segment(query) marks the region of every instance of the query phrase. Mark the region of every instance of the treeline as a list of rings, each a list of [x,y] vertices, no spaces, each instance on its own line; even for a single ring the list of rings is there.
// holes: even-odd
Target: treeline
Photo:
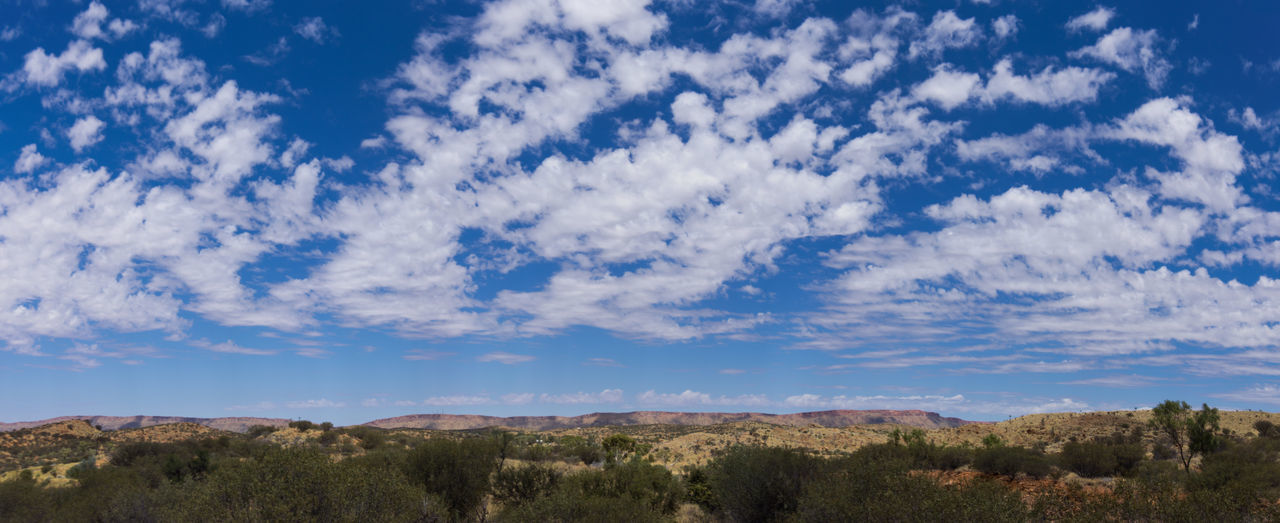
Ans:
[[[894,432],[887,441],[835,457],[821,457],[796,449],[740,445],[721,451],[706,465],[673,472],[647,461],[647,447],[620,433],[600,441],[569,437],[550,442],[543,436],[500,432],[456,438],[404,439],[373,428],[336,429],[308,427],[329,434],[362,436],[378,443],[352,455],[322,444],[285,449],[248,436],[168,443],[135,443],[115,448],[108,465],[95,468],[89,460],[72,470],[77,486],[47,489],[32,477],[0,483],[0,521],[630,521],[934,521],[941,520],[1018,521],[1265,521],[1280,520],[1280,428],[1262,421],[1254,427],[1258,436],[1227,435],[1217,427],[1216,411],[1172,403],[1157,411],[1152,424],[1088,441],[1068,441],[1058,453],[1009,445],[992,435],[977,446],[946,446],[929,441],[923,431]],[[1115,478],[1106,490],[1090,490],[1075,483],[1037,480],[1068,475]],[[979,473],[951,473],[959,468]]]

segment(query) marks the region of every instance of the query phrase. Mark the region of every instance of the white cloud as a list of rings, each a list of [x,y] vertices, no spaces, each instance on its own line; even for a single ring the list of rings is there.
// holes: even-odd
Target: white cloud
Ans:
[[[90,115],[77,120],[67,133],[71,146],[77,153],[81,152],[86,148],[100,142],[103,138],[102,131],[105,127],[105,123],[94,116]]]
[[[428,349],[411,349],[406,351],[406,352],[402,359],[410,360],[425,361],[430,361],[447,358],[455,355],[457,353],[432,350]]]
[[[1235,185],[1235,177],[1244,167],[1242,148],[1237,138],[1215,131],[1210,124],[1171,98],[1160,98],[1148,102],[1121,120],[1104,134],[1108,137],[1119,140],[1131,140],[1170,148],[1174,157],[1183,161],[1182,172],[1162,172],[1151,169],[1146,174],[1160,182],[1160,192],[1167,197],[1202,203],[1216,210],[1222,211],[1232,209],[1242,198],[1240,188]]]
[[[138,29],[138,25],[131,20],[113,19],[108,22],[105,32],[101,25],[107,21],[108,11],[101,3],[93,1],[86,10],[77,15],[72,24],[71,32],[82,39],[89,40],[100,38],[108,40],[120,38],[133,31]]]
[[[1211,394],[1212,397],[1233,401],[1252,403],[1280,404],[1280,387],[1273,384],[1260,384],[1248,389],[1227,393]]]
[[[654,405],[668,407],[734,406],[745,407],[752,407],[767,406],[772,404],[766,396],[746,394],[735,396],[720,396],[716,397],[706,393],[687,390],[681,393],[657,393],[653,389],[636,396],[638,402],[645,405]]]
[[[1017,33],[1019,26],[1019,21],[1016,15],[1010,14],[999,17],[992,21],[992,29],[998,38],[1004,39],[1013,36]]]
[[[292,50],[286,38],[282,36],[277,39],[275,43],[255,53],[243,57],[244,60],[252,64],[264,67],[272,66],[280,62]]]
[[[912,95],[918,99],[933,101],[946,110],[951,110],[967,101],[980,84],[980,79],[977,74],[952,71],[949,66],[943,65],[934,69],[934,74],[928,79],[912,88]]]
[[[427,406],[463,406],[486,405],[494,402],[487,396],[449,395],[451,396],[437,396],[428,398],[422,401],[420,405]]]
[[[596,393],[591,393],[581,392],[566,394],[550,394],[544,393],[539,396],[539,401],[544,403],[567,404],[586,404],[617,403],[623,401],[623,391],[620,389],[606,389]]]
[[[272,0],[221,0],[223,6],[229,9],[242,11],[248,13],[252,13],[264,10],[272,5]]]
[[[985,101],[993,101],[1008,97],[1019,101],[1054,106],[1077,102],[1091,102],[1095,100],[1099,89],[1116,76],[1112,73],[1091,69],[1072,67],[1056,70],[1051,65],[1031,76],[1020,76],[1013,72],[1012,60],[1006,58],[997,63],[981,94]]]
[[[496,351],[477,356],[476,361],[483,362],[496,362],[509,365],[524,363],[532,361],[537,358],[530,355],[515,354],[501,351]]]
[[[213,38],[217,36],[226,25],[226,19],[221,13],[215,13],[209,16],[209,21],[199,30],[208,38]]]
[[[305,17],[293,28],[295,33],[318,44],[324,44],[326,40],[340,36],[340,34],[337,29],[325,23],[321,17]]]
[[[611,358],[590,358],[586,361],[582,365],[592,366],[611,367],[623,367],[623,365]]]
[[[256,349],[243,347],[229,340],[222,343],[216,344],[201,340],[192,342],[193,345],[209,351],[222,353],[248,355],[260,356],[264,356],[277,354],[277,351],[273,350]]]
[[[46,163],[49,160],[38,152],[36,144],[29,144],[22,147],[18,160],[14,163],[14,172],[21,174],[32,173]]]
[[[320,399],[315,399],[299,401],[294,401],[286,402],[285,405],[287,408],[296,409],[326,408],[342,408],[347,405],[343,402],[336,402],[322,398]]]
[[[108,15],[108,10],[101,3],[94,1],[82,12],[75,17],[72,25],[71,32],[79,37],[87,40],[103,36],[101,25],[106,19]]]
[[[1255,111],[1253,107],[1245,107],[1244,111],[1239,111],[1233,108],[1229,110],[1228,115],[1229,120],[1245,128],[1267,134],[1273,133],[1280,127],[1280,123],[1274,118],[1265,118],[1258,115]]]
[[[1113,375],[1062,382],[1060,384],[1122,388],[1131,388],[1146,387],[1159,383],[1160,379],[1138,375]]]
[[[1098,31],[1104,30],[1115,14],[1114,9],[1101,6],[1087,13],[1073,18],[1067,22],[1066,27],[1069,31],[1077,32],[1085,30]]]
[[[755,0],[752,10],[757,13],[775,18],[782,18],[791,12],[797,3],[797,0]]]
[[[1160,41],[1155,30],[1137,31],[1127,27],[1120,27],[1103,36],[1093,45],[1071,52],[1070,56],[1074,58],[1091,57],[1097,60],[1114,65],[1128,72],[1142,71],[1149,86],[1153,89],[1159,89],[1172,67],[1170,63],[1160,55],[1155,46]]]
[[[959,394],[950,396],[930,395],[891,396],[881,395],[859,396],[840,395],[829,397],[806,393],[787,397],[781,402],[786,407],[809,409],[854,409],[858,410],[875,409],[916,409],[945,412],[966,403],[966,398]]]
[[[506,394],[501,397],[502,403],[508,405],[523,405],[531,403],[535,398],[535,394],[531,393],[512,393],[510,394]]]
[[[60,54],[55,56],[46,53],[42,47],[25,54],[23,70],[27,82],[36,85],[50,87],[58,85],[67,71],[74,70],[81,72],[90,71],[99,71],[105,69],[106,65],[101,49],[93,47],[87,40],[75,40]]]
[[[930,23],[924,30],[923,38],[912,41],[909,47],[909,57],[913,59],[921,55],[937,55],[949,48],[962,48],[975,45],[981,37],[981,30],[973,18],[961,19],[951,10],[937,12]]]
[[[386,146],[388,142],[387,137],[380,135],[378,136],[362,140],[360,144],[360,148],[371,149],[380,149]]]
[[[1038,124],[1030,130],[1016,136],[994,135],[973,140],[956,140],[956,151],[959,158],[966,161],[989,160],[1001,162],[1010,170],[1043,173],[1056,169],[1071,173],[1079,173],[1083,169],[1077,164],[1068,164],[1060,157],[1072,154],[1082,154],[1086,160],[1098,161],[1097,153],[1089,148],[1089,142],[1097,137],[1091,127],[1071,127],[1060,129],[1052,129],[1042,124]]]
[[[264,401],[256,404],[248,405],[235,405],[224,408],[225,410],[232,411],[267,411],[274,410],[278,407],[274,402]]]

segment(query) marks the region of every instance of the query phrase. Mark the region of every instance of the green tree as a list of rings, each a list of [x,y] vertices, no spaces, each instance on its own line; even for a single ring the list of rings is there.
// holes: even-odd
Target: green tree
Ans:
[[[1173,448],[1186,473],[1190,474],[1190,465],[1193,458],[1216,450],[1221,446],[1222,440],[1217,434],[1220,430],[1218,410],[1203,403],[1201,411],[1192,411],[1190,405],[1184,401],[1166,400],[1153,409],[1151,425],[1168,440],[1169,445]]]
[[[613,434],[605,439],[601,444],[606,454],[606,459],[608,463],[618,463],[623,462],[628,454],[635,451],[636,447],[636,441],[632,438],[623,434]]]

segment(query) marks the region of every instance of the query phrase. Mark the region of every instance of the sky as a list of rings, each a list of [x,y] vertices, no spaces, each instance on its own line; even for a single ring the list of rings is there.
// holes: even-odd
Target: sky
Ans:
[[[639,410],[794,412],[834,409],[922,409],[975,420],[1000,420],[1029,413],[1145,408],[1169,398],[1233,409],[1280,410],[1280,71],[1280,6],[1262,2],[1079,3],[1013,1],[876,2],[572,0],[293,2],[278,0],[140,0],[132,2],[0,0],[0,421],[83,414],[282,417],[349,424],[404,414],[568,415]]]

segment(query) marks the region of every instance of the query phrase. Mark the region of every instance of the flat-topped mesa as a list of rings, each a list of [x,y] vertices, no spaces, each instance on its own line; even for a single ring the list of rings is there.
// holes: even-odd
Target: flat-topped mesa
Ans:
[[[83,421],[95,427],[99,427],[103,430],[115,430],[148,427],[158,425],[180,423],[194,423],[214,429],[235,432],[246,432],[250,426],[265,425],[281,427],[286,426],[289,420],[277,418],[235,417],[207,418],[168,416],[111,416],[81,415],[79,416],[62,416],[43,420],[8,423],[0,423],[0,432],[5,432],[48,425],[54,423],[75,420]]]
[[[841,427],[870,424],[898,424],[922,428],[947,428],[973,423],[959,418],[943,417],[936,413],[919,410],[831,410],[788,414],[774,414],[751,412],[728,413],[716,412],[682,412],[642,411],[619,413],[595,413],[572,417],[556,416],[526,416],[504,417],[469,415],[427,414],[408,415],[370,421],[366,425],[383,428],[413,428],[443,430],[463,430],[497,426],[528,430],[545,430],[594,426],[662,424],[679,425],[710,425],[724,423],[752,421],[781,425],[817,425],[827,427]]]
[[[755,422],[791,426],[815,425],[834,428],[856,425],[893,424],[929,429],[954,427],[975,423],[963,419],[941,416],[937,413],[920,410],[827,410],[787,414],[776,414],[753,412],[692,412],[638,411],[618,413],[593,413],[576,416],[519,416],[505,417],[457,414],[414,414],[370,421],[363,425],[382,428],[409,428],[443,430],[466,430],[490,427],[503,427],[520,430],[547,430],[586,427],[644,425],[712,425],[737,422]],[[289,423],[288,419],[247,417],[202,418],[167,416],[63,416],[44,420],[0,424],[0,432],[12,431],[74,420],[78,420],[103,430],[117,430],[178,423],[194,423],[213,429],[242,433],[256,425],[283,427]]]

